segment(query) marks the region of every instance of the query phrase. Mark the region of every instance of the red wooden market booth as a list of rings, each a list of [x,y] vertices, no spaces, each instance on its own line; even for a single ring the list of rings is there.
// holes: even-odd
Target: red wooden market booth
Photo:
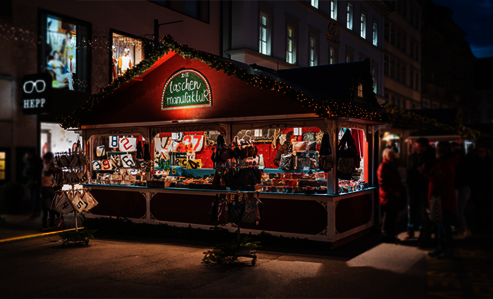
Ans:
[[[242,232],[256,234],[263,231],[276,235],[337,243],[345,242],[363,233],[374,224],[375,188],[376,183],[374,154],[378,141],[373,138],[376,128],[381,122],[373,87],[369,61],[276,71],[255,65],[248,65],[179,45],[169,35],[163,39],[163,48],[89,99],[85,105],[62,120],[65,127],[77,127],[91,161],[89,181],[86,185],[99,203],[86,217],[124,216],[135,222],[206,228],[220,224],[232,231],[237,230],[226,220],[212,221],[208,214],[215,199],[228,200],[258,197],[264,205],[259,218],[241,223]],[[341,138],[348,141],[349,147],[338,154],[337,148]]]

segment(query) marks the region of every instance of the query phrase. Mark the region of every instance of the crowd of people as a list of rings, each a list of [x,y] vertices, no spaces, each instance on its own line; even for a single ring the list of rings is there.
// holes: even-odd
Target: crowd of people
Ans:
[[[395,151],[389,147],[383,151],[383,161],[378,169],[379,195],[383,214],[382,237],[384,242],[399,242],[396,236],[396,223],[399,205],[405,200],[404,196],[407,188],[407,232],[405,238],[410,239],[415,238],[415,234],[419,231],[418,242],[419,248],[428,248],[431,244],[432,233],[435,231],[436,249],[427,254],[432,257],[443,258],[449,257],[453,254],[452,243],[454,238],[452,226],[455,228],[455,238],[467,238],[473,234],[492,231],[493,191],[488,184],[493,181],[493,154],[483,141],[477,141],[474,147],[466,153],[464,145],[455,142],[439,141],[434,148],[427,138],[418,138],[416,142],[412,153],[409,158],[406,174],[405,189],[395,163]],[[466,206],[470,200],[474,206],[475,216],[467,221],[465,215]]]

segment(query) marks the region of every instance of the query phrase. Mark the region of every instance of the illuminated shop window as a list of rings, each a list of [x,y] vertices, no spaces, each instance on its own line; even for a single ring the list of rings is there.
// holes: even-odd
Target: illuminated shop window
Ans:
[[[92,42],[90,24],[85,22],[68,17],[64,17],[41,13],[40,22],[43,47],[39,47],[40,55],[40,71],[49,73],[53,76],[52,87],[55,89],[65,89],[86,92],[90,91],[89,80],[89,65],[88,48]]]

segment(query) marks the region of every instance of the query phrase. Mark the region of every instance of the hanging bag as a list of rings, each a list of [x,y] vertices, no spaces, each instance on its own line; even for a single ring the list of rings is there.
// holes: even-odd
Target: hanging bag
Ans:
[[[242,217],[242,221],[240,222],[247,223],[254,223],[256,218],[256,214],[257,208],[256,202],[252,199],[246,199],[245,201],[244,199],[245,205],[245,209]],[[252,197],[253,194],[248,194],[248,197]]]
[[[87,192],[84,192],[82,199],[87,205],[85,206],[84,211],[87,212],[99,204],[89,191],[85,191]]]
[[[439,196],[432,195],[430,198],[430,208],[429,219],[434,222],[441,222],[443,219],[443,215],[441,203],[441,197]]]
[[[324,133],[321,142],[319,165],[320,170],[327,171],[331,171],[333,167],[333,161],[332,150],[330,142],[330,136],[328,133]]]
[[[281,169],[288,171],[292,169],[293,163],[293,155],[291,154],[287,154],[289,155],[282,155],[281,157],[280,164],[279,164]]]
[[[240,222],[242,218],[244,210],[244,201],[240,201],[239,198],[240,194],[236,194],[233,200],[228,207],[228,220],[230,223],[234,223],[236,224]]]
[[[337,167],[337,178],[345,180],[350,180],[355,170],[355,160],[357,153],[354,141],[352,137],[349,129],[347,129],[340,142],[337,151],[338,164]]]

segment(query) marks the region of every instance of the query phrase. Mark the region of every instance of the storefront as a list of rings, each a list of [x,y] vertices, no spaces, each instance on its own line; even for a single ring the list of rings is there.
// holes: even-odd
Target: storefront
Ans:
[[[87,217],[117,216],[126,217],[136,222],[156,223],[207,228],[218,224],[235,231],[234,225],[210,221],[207,215],[215,198],[259,196],[264,207],[262,220],[256,223],[241,223],[242,232],[257,234],[263,231],[276,235],[337,243],[344,242],[362,234],[374,224],[376,169],[374,153],[379,141],[373,138],[376,125],[380,124],[380,115],[374,111],[376,100],[373,92],[369,61],[303,69],[275,71],[222,58],[177,44],[167,36],[162,53],[152,55],[112,85],[93,96],[84,106],[64,119],[63,125],[81,127],[75,131],[83,137],[85,149],[91,160],[89,187],[99,203]],[[344,136],[355,156],[337,156],[337,145]],[[337,164],[348,163],[351,170],[348,174]],[[327,82],[328,76],[338,78]],[[277,155],[280,148],[285,155]]]

